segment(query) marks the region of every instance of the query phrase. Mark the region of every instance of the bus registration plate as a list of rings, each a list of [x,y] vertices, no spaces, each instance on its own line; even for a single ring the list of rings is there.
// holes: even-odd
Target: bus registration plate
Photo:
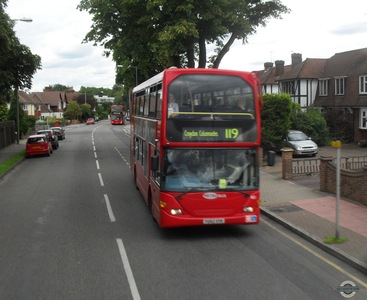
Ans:
[[[222,219],[205,219],[203,220],[203,224],[209,225],[212,224],[224,224],[225,222],[225,220],[221,218]]]

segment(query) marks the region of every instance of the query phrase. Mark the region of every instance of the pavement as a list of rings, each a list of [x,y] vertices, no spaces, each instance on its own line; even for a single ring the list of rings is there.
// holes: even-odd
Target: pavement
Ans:
[[[344,197],[340,197],[339,204],[338,225],[336,225],[336,198],[335,194],[320,192],[320,179],[318,174],[304,177],[300,177],[290,181],[282,179],[282,171],[281,156],[276,156],[275,166],[262,166],[260,172],[261,212],[304,238],[325,251],[337,257],[367,275],[367,207]],[[361,148],[355,145],[343,145],[341,152],[341,157],[360,156],[367,156],[367,148]],[[323,156],[336,157],[336,150],[331,147],[320,147],[318,157]],[[326,244],[324,241],[326,237],[335,237],[338,233],[339,237],[347,238],[345,242],[338,244]]]
[[[260,172],[260,189],[262,201],[261,206],[261,213],[276,221],[304,238],[320,248],[344,261],[367,275],[367,207],[343,197],[339,199],[339,210],[338,227],[336,223],[336,199],[334,194],[319,191],[319,178],[318,174],[289,181],[281,179],[282,174],[281,157],[277,155],[274,166],[262,166]],[[12,145],[0,150],[0,165],[11,157],[24,149],[26,140],[22,139],[19,144]],[[367,156],[367,148],[360,148],[354,145],[344,145],[341,151],[341,156]],[[337,233],[341,237],[346,238],[345,242],[338,244],[324,244],[324,238],[332,236],[336,237]],[[330,147],[321,147],[318,156],[336,156],[336,150]]]

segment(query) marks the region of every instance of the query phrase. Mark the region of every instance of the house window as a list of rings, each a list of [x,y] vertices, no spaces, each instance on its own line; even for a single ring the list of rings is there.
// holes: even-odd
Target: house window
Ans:
[[[359,86],[359,94],[367,94],[367,75],[362,75],[361,77],[360,75]]]
[[[345,89],[345,77],[339,77],[335,78],[335,95],[344,95]]]
[[[360,129],[367,129],[367,108],[363,108],[361,109],[360,110]]]
[[[319,95],[322,96],[327,96],[328,94],[328,79],[321,79],[323,80],[319,80]]]
[[[295,93],[295,86],[294,81],[286,81],[282,83],[283,91],[285,93],[289,93],[287,94],[294,95]]]

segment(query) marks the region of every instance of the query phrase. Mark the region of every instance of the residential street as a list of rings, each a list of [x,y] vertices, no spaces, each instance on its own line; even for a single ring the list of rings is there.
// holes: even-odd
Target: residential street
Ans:
[[[106,120],[90,126],[78,126],[68,129],[67,138],[60,143],[60,147],[49,157],[27,159],[1,179],[0,225],[2,229],[0,253],[0,299],[223,299],[334,299],[339,296],[337,289],[343,281],[350,279],[349,274],[367,283],[367,277],[343,262],[314,246],[265,216],[259,225],[245,226],[185,228],[162,230],[154,223],[142,198],[133,183],[129,168],[129,141],[123,126],[111,126]],[[355,295],[354,299],[365,299],[365,289]]]

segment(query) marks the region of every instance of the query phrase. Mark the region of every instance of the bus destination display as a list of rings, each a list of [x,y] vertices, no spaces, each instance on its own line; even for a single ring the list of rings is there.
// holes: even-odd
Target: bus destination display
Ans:
[[[189,127],[185,127],[182,131],[183,136],[181,140],[190,142],[191,141],[233,141],[237,139],[241,133],[241,128],[233,128],[229,127],[221,128],[223,127],[217,128],[209,128],[211,129],[205,128]]]

